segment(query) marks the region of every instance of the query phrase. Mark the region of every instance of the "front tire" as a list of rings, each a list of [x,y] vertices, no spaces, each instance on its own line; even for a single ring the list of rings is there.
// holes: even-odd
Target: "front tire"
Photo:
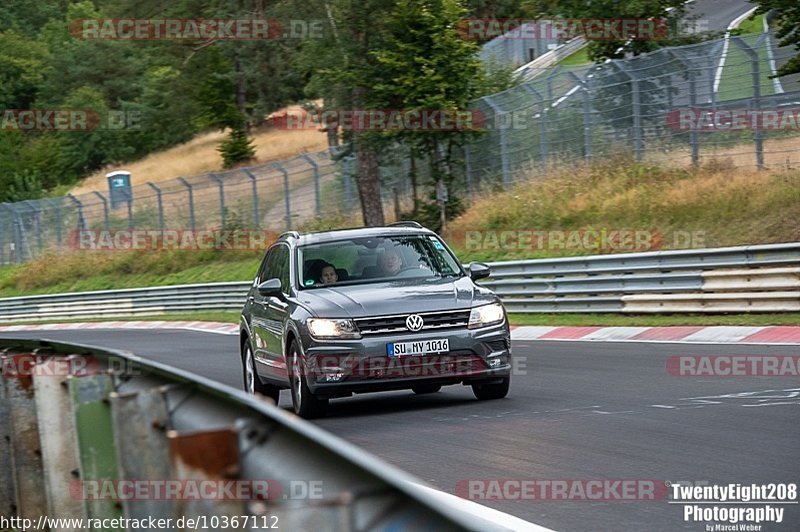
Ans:
[[[329,401],[327,398],[321,398],[312,394],[307,384],[307,377],[301,355],[297,347],[296,340],[293,340],[289,349],[289,358],[291,391],[294,411],[298,416],[307,419],[311,419],[320,417],[324,417],[327,413]]]
[[[473,393],[478,400],[490,400],[501,399],[507,396],[510,386],[510,376],[508,377],[504,377],[500,383],[492,384],[473,384],[472,389]]]
[[[277,405],[279,401],[280,389],[274,385],[262,383],[256,371],[254,356],[249,339],[246,339],[242,348],[243,370],[243,380],[244,390],[250,394],[260,394],[270,399]]]

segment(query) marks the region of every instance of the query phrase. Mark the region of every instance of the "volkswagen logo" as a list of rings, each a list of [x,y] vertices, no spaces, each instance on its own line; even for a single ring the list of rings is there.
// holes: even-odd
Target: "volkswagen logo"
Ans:
[[[409,330],[413,331],[417,331],[421,330],[424,324],[423,318],[420,315],[415,314],[409,315],[406,319],[406,325]]]

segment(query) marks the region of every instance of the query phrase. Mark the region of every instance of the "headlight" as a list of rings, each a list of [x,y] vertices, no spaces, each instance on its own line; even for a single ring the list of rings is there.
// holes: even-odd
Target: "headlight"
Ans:
[[[360,336],[354,322],[348,319],[331,319],[311,318],[306,321],[310,333],[313,337],[318,338],[358,339]]]
[[[468,324],[468,328],[471,329],[495,325],[503,322],[504,318],[504,311],[502,305],[499,303],[495,303],[472,308],[471,311]]]

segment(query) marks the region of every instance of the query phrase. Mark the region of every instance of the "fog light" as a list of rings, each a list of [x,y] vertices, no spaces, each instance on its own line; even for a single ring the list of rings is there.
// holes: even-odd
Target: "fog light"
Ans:
[[[325,375],[325,382],[336,382],[341,381],[344,377],[344,373],[329,373]]]
[[[503,362],[502,357],[497,357],[488,361],[489,367],[493,369],[497,368],[501,366]]]

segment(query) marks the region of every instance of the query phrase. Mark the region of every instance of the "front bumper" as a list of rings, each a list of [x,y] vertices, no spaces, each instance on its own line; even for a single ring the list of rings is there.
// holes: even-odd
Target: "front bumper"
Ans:
[[[341,340],[321,341],[308,337],[303,339],[308,388],[315,394],[332,397],[354,393],[407,389],[421,384],[432,385],[467,384],[496,382],[511,374],[511,362],[510,337],[508,325],[504,323],[496,326],[472,330],[464,328],[444,330],[428,330],[417,333],[407,333],[391,335],[369,335],[357,340]],[[408,342],[424,340],[434,340],[448,338],[450,350],[446,353],[416,356],[389,357],[387,353],[387,344],[391,342]]]

